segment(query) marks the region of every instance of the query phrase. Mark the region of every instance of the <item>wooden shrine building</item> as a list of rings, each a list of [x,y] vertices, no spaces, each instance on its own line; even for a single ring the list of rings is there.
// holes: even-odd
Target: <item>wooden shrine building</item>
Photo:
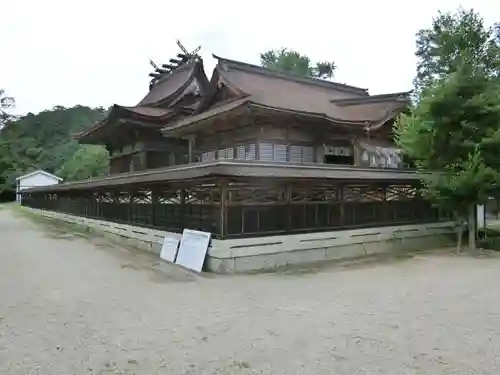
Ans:
[[[406,92],[371,96],[366,89],[328,81],[284,74],[261,67],[216,56],[217,64],[210,78],[206,75],[202,59],[196,54],[181,54],[153,72],[148,93],[133,107],[114,105],[106,119],[76,137],[81,144],[104,144],[111,154],[109,176],[23,191],[23,204],[35,208],[177,232],[187,228],[211,232],[216,239],[269,236],[444,221],[450,218],[432,206],[419,195],[417,174],[406,166],[400,152],[393,144],[392,127],[395,117],[409,106],[409,98]]]

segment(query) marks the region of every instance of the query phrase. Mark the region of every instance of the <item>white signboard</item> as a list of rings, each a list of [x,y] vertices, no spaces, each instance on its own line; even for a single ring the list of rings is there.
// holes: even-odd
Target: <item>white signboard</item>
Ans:
[[[205,258],[211,238],[211,233],[187,229],[184,229],[175,263],[187,268],[200,272],[202,269]]]
[[[176,259],[178,251],[179,240],[175,238],[166,236],[164,240],[160,254],[160,258],[164,260],[169,262],[174,263]]]

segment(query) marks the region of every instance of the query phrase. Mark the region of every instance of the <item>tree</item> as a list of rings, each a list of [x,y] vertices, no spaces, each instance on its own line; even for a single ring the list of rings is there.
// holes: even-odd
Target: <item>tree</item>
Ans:
[[[66,108],[58,106],[50,110],[43,111],[37,114],[29,113],[25,116],[7,121],[1,133],[0,140],[0,192],[13,189],[15,185],[15,178],[24,173],[37,169],[42,169],[54,174],[67,160],[71,159],[73,155],[79,148],[78,142],[72,138],[72,134],[86,129],[104,117],[106,111],[102,108],[92,108],[81,106]]]
[[[55,173],[66,181],[81,180],[104,175],[107,173],[109,166],[109,154],[105,147],[98,145],[81,145],[71,158],[66,161]]]
[[[460,8],[454,13],[440,13],[432,20],[432,27],[420,30],[417,34],[417,75],[414,82],[416,104],[410,115],[402,115],[395,125],[396,141],[405,153],[413,159],[418,169],[432,173],[429,178],[423,178],[424,193],[435,205],[453,212],[459,225],[457,247],[460,251],[462,222],[468,216],[469,230],[469,247],[475,248],[475,205],[484,203],[488,197],[496,193],[499,179],[500,159],[496,156],[500,141],[500,26],[486,27],[480,15],[473,11]]]
[[[486,75],[500,77],[500,24],[496,24],[492,27],[485,27],[483,18],[473,10],[467,10],[460,8],[454,13],[439,13],[437,17],[433,19],[431,27],[420,30],[417,34],[416,46],[417,68],[417,75],[414,82],[417,93],[426,87],[431,86],[434,82],[444,79],[449,75],[457,70],[459,66],[468,61],[472,63],[477,67],[482,69]]]
[[[0,130],[4,127],[5,123],[12,118],[12,115],[7,110],[13,107],[15,103],[14,98],[5,95],[5,91],[4,89],[0,89]]]
[[[272,49],[260,54],[261,65],[267,68],[285,73],[289,73],[305,77],[310,77],[322,79],[329,79],[333,77],[336,67],[334,62],[322,61],[313,64],[308,56],[300,54],[299,52],[285,48],[281,48],[277,49]]]
[[[468,215],[469,229],[469,248],[475,248],[475,208],[477,204],[485,204],[488,198],[497,191],[500,179],[500,160],[497,156],[500,148],[500,86],[497,78],[492,78],[485,70],[483,65],[468,61],[447,77],[427,87],[411,114],[402,116],[396,121],[395,130],[396,140],[400,148],[415,161],[417,168],[424,172],[432,173],[423,179],[423,194],[436,205],[446,210],[452,211],[457,221],[457,251],[461,250],[462,224]]]

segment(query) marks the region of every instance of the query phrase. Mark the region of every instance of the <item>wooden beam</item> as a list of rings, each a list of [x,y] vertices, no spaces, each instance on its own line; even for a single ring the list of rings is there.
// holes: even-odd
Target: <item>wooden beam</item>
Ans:
[[[158,68],[154,71],[161,74],[169,73],[169,70]]]

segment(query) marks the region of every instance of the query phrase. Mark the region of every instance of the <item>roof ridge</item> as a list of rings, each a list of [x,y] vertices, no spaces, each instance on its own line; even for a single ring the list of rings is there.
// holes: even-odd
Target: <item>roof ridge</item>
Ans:
[[[400,92],[375,95],[371,95],[364,97],[343,98],[337,99],[331,99],[329,102],[340,106],[346,106],[362,104],[373,103],[381,103],[389,100],[396,101],[402,100],[409,101],[409,96],[412,91],[408,91],[404,92]]]
[[[162,76],[157,80],[153,83],[151,84],[149,92],[155,86],[167,80],[174,75],[185,70],[190,67],[192,68],[196,65],[197,61],[195,60],[191,60],[181,65],[167,73],[162,74]]]
[[[238,61],[225,58],[212,54],[213,58],[218,60],[219,64],[223,63],[228,64],[230,68],[250,71],[254,73],[271,76],[276,78],[292,80],[299,83],[309,84],[326,88],[335,89],[343,91],[365,95],[368,95],[368,89],[358,87],[336,82],[309,77],[304,77],[291,73],[284,73],[253,64]]]
[[[186,63],[177,68],[170,73],[167,74],[152,85],[146,95],[136,105],[140,106],[144,105],[155,106],[163,105],[166,100],[178,95],[187,88],[199,73],[206,74],[204,68],[202,59],[197,59]],[[155,88],[159,87],[163,84],[168,82],[171,78],[181,73],[189,73],[189,75],[184,83],[173,92],[166,96],[163,95],[159,98],[154,98],[155,94],[151,95]],[[153,99],[149,97],[153,95]],[[148,97],[150,98],[145,101]]]
[[[33,171],[17,177],[16,180],[18,180],[29,177],[38,173],[41,173],[47,176],[53,177],[60,181],[64,180],[60,177],[54,174],[41,169],[38,169]]]

